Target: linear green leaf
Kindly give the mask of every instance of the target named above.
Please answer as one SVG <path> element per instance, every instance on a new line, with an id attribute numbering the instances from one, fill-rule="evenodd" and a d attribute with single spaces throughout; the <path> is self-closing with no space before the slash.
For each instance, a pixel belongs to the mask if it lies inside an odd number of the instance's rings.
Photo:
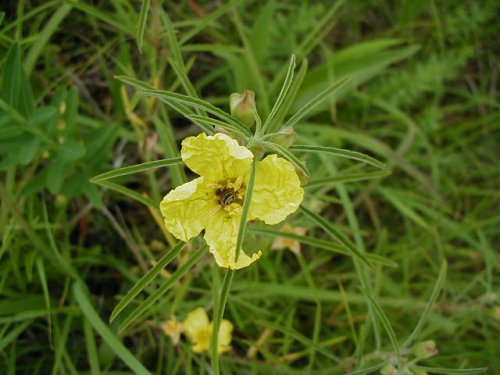
<path id="1" fill-rule="evenodd" d="M 140 12 L 138 25 L 137 29 L 137 33 L 136 37 L 139 50 L 142 52 L 142 51 L 144 36 L 146 25 L 147 18 L 150 6 L 150 0 L 143 0 L 142 3 Z"/>
<path id="2" fill-rule="evenodd" d="M 175 165 L 184 163 L 183 162 L 180 156 L 175 158 L 164 159 L 153 161 L 147 162 L 131 166 L 129 166 L 113 170 L 96 176 L 90 179 L 91 182 L 97 183 L 97 182 L 114 178 L 121 176 L 140 172 L 151 169 L 162 167 Z"/>
<path id="3" fill-rule="evenodd" d="M 348 83 L 351 79 L 351 77 L 344 77 L 331 85 L 297 111 L 286 123 L 284 127 L 292 126 L 292 127 L 296 124 L 318 105 L 320 104 L 331 95 Z"/>
<path id="4" fill-rule="evenodd" d="M 415 338 L 417 337 L 426 321 L 444 285 L 446 279 L 447 271 L 447 263 L 444 259 L 441 264 L 440 271 L 437 279 L 428 302 L 418 322 L 413 331 L 405 342 L 403 347 L 407 347 L 412 344 Z"/>
<path id="5" fill-rule="evenodd" d="M 458 374 L 456 375 L 469 374 L 475 374 L 484 373 L 489 369 L 485 367 L 483 368 L 456 369 L 440 368 L 431 367 L 419 366 L 418 367 L 418 368 L 424 371 L 428 372 L 432 374 L 442 374 L 453 375 Z"/>
<path id="6" fill-rule="evenodd" d="M 309 347 L 313 347 L 315 350 L 337 363 L 340 362 L 340 359 L 329 351 L 318 345 L 307 337 L 296 331 L 280 325 L 271 322 L 265 321 L 258 321 L 257 323 L 264 326 L 271 328 L 275 330 L 280 331 L 290 336 L 304 344 L 304 346 Z"/>
<path id="7" fill-rule="evenodd" d="M 192 257 L 175 272 L 153 293 L 126 317 L 119 327 L 118 332 L 121 333 L 131 325 L 135 320 L 141 316 L 176 282 L 183 276 L 205 255 L 207 248 L 205 246 L 192 255 Z"/>
<path id="8" fill-rule="evenodd" d="M 183 250 L 187 243 L 183 242 L 179 242 L 160 259 L 151 270 L 142 277 L 129 291 L 122 299 L 111 313 L 110 322 L 114 320 L 144 288 L 152 282 L 158 275 L 170 262 L 176 258 L 179 253 Z"/>
<path id="9" fill-rule="evenodd" d="M 272 229 L 264 228 L 254 228 L 250 228 L 251 232 L 278 237 L 283 237 L 293 239 L 305 244 L 337 253 L 344 255 L 352 256 L 352 253 L 348 250 L 344 246 L 330 241 L 319 239 L 313 237 L 301 235 L 294 233 L 284 232 Z M 366 253 L 365 255 L 369 260 L 371 262 L 380 264 L 386 266 L 396 268 L 400 266 L 398 264 L 390 259 L 374 254 Z"/>
<path id="10" fill-rule="evenodd" d="M 152 207 L 157 208 L 158 204 L 153 200 L 138 193 L 128 188 L 118 184 L 105 180 L 94 181 L 93 182 L 102 186 L 118 192 L 127 196 L 130 198 L 135 200 L 147 206 L 151 206 Z"/>
<path id="11" fill-rule="evenodd" d="M 235 127 L 225 122 L 205 116 L 199 115 L 187 115 L 189 116 L 185 116 L 201 127 L 201 126 L 214 127 L 220 127 L 224 129 L 228 130 L 232 132 L 240 133 L 238 129 Z"/>
<path id="12" fill-rule="evenodd" d="M 306 187 L 313 187 L 331 184 L 349 182 L 369 180 L 388 176 L 393 172 L 389 170 L 382 170 L 380 171 L 365 173 L 339 175 L 332 177 L 317 179 L 312 180 L 307 183 Z"/>
<path id="13" fill-rule="evenodd" d="M 294 70 L 296 65 L 295 60 L 296 60 L 295 55 L 292 55 L 290 59 L 288 70 L 282 88 L 274 105 L 272 109 L 263 126 L 262 130 L 265 135 L 267 129 L 272 123 L 274 119 L 278 113 L 286 97 L 293 82 Z"/>
<path id="14" fill-rule="evenodd" d="M 214 308 L 213 328 L 213 332 L 219 332 L 220 326 L 224 313 L 230 289 L 235 272 L 234 270 L 228 269 L 225 274 L 224 279 L 218 301 L 216 301 Z M 214 375 L 220 375 L 220 368 L 218 348 L 218 334 L 213 334 L 211 338 L 211 348 L 210 352 L 211 356 L 211 361 Z"/>
<path id="15" fill-rule="evenodd" d="M 346 248 L 351 254 L 359 259 L 371 269 L 373 269 L 373 267 L 365 254 L 359 251 L 352 242 L 339 231 L 332 225 L 327 221 L 319 215 L 315 213 L 307 208 L 301 204 L 300 208 L 303 213 L 308 217 L 314 221 L 329 234 L 343 244 Z"/>
<path id="16" fill-rule="evenodd" d="M 257 162 L 254 157 L 251 169 L 247 188 L 244 201 L 243 206 L 240 222 L 238 230 L 238 235 L 236 245 L 235 262 L 237 262 L 241 249 L 244 239 L 250 207 L 251 206 L 254 187 L 255 183 Z"/>
<path id="17" fill-rule="evenodd" d="M 73 294 L 84 315 L 96 331 L 102 338 L 113 352 L 127 364 L 131 370 L 133 370 L 136 374 L 145 375 L 150 375 L 150 373 L 129 351 L 100 318 L 89 300 L 80 282 L 75 282 L 73 285 Z"/>
<path id="18" fill-rule="evenodd" d="M 203 100 L 180 94 L 169 91 L 148 89 L 144 89 L 140 91 L 140 93 L 147 96 L 153 96 L 167 103 L 172 102 L 172 101 L 186 105 L 190 107 L 200 109 L 208 112 L 216 116 L 232 125 L 239 130 L 240 133 L 247 136 L 251 136 L 251 134 L 247 128 L 237 120 L 225 112 L 209 103 Z"/>
<path id="19" fill-rule="evenodd" d="M 355 160 L 364 162 L 380 169 L 384 169 L 386 168 L 385 164 L 372 157 L 367 155 L 360 152 L 353 151 L 339 148 L 319 146 L 303 145 L 294 145 L 290 147 L 291 150 L 301 152 L 323 153 L 332 154 L 341 157 Z"/>
<path id="20" fill-rule="evenodd" d="M 382 309 L 378 303 L 371 295 L 366 289 L 360 288 L 360 289 L 367 299 L 368 299 L 369 303 L 375 312 L 385 329 L 388 335 L 392 345 L 394 349 L 398 356 L 400 355 L 400 349 L 398 341 L 395 333 L 389 320 Z"/>

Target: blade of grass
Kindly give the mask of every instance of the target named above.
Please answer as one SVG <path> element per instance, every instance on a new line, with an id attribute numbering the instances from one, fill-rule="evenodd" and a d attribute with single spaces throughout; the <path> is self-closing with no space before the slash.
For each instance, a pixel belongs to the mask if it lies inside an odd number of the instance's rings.
<path id="1" fill-rule="evenodd" d="M 368 300 L 370 305 L 384 327 L 388 335 L 392 345 L 394 349 L 398 356 L 400 356 L 400 347 L 395 333 L 391 324 L 389 320 L 380 306 L 376 300 L 370 295 L 368 291 L 363 288 L 360 288 L 361 291 Z"/>
<path id="2" fill-rule="evenodd" d="M 137 29 L 136 40 L 137 38 L 137 44 L 140 52 L 142 53 L 142 50 L 145 30 L 146 26 L 147 18 L 150 6 L 150 0 L 142 0 L 142 2 Z"/>
<path id="3" fill-rule="evenodd" d="M 178 256 L 178 255 L 184 248 L 188 244 L 183 242 L 179 242 L 162 257 L 149 272 L 142 277 L 129 291 L 121 300 L 111 313 L 110 322 L 114 321 L 115 319 L 145 287 L 150 284 L 167 265 Z"/>
<path id="4" fill-rule="evenodd" d="M 290 59 L 288 70 L 281 90 L 275 103 L 272 109 L 263 126 L 262 131 L 263 134 L 266 134 L 266 130 L 271 126 L 274 119 L 277 115 L 292 85 L 293 81 L 295 66 L 296 66 L 295 59 L 296 61 L 295 55 L 292 55 Z"/>
<path id="5" fill-rule="evenodd" d="M 90 181 L 95 183 L 125 175 L 136 173 L 151 169 L 162 167 L 175 165 L 184 163 L 183 162 L 181 157 L 165 159 L 158 160 L 125 167 L 113 170 L 96 176 L 91 178 Z"/>
<path id="6" fill-rule="evenodd" d="M 73 285 L 73 294 L 85 317 L 114 353 L 123 360 L 126 365 L 137 374 L 151 375 L 151 374 L 130 352 L 107 326 L 100 318 L 96 311 L 93 307 L 80 282 L 75 282 Z"/>
<path id="7" fill-rule="evenodd" d="M 220 326 L 224 313 L 230 289 L 234 275 L 235 271 L 228 269 L 225 274 L 221 290 L 219 294 L 219 297 L 214 306 L 213 328 L 212 332 L 210 353 L 211 355 L 211 362 L 214 375 L 220 375 L 220 368 L 218 348 L 218 334 Z"/>
<path id="8" fill-rule="evenodd" d="M 119 327 L 117 332 L 121 333 L 131 325 L 135 320 L 141 316 L 176 282 L 182 277 L 205 255 L 207 248 L 204 246 L 191 256 L 192 257 L 175 272 L 153 293 L 125 318 Z"/>
<path id="9" fill-rule="evenodd" d="M 351 256 L 353 254 L 342 245 L 333 242 L 302 235 L 265 228 L 255 228 L 249 228 L 252 232 L 277 237 L 283 237 L 297 240 L 302 243 L 315 247 L 323 249 L 340 254 Z M 365 253 L 366 258 L 371 262 L 394 268 L 399 268 L 398 264 L 390 259 L 378 255 L 367 253 Z"/>
<path id="10" fill-rule="evenodd" d="M 91 374 L 99 375 L 101 374 L 99 362 L 99 358 L 95 341 L 91 325 L 88 319 L 84 318 L 83 320 L 83 324 L 86 347 L 87 353 L 87 357 L 89 362 Z"/>
<path id="11" fill-rule="evenodd" d="M 339 183 L 351 182 L 368 180 L 385 177 L 391 174 L 393 172 L 389 170 L 383 170 L 381 171 L 364 173 L 350 174 L 340 175 L 332 177 L 317 179 L 312 180 L 307 183 L 306 188 L 311 187 L 323 186 L 324 185 Z"/>
<path id="12" fill-rule="evenodd" d="M 429 373 L 434 374 L 458 375 L 467 374 L 475 374 L 484 373 L 489 370 L 487 369 L 489 368 L 478 368 L 462 369 L 458 369 L 438 368 L 432 367 L 418 366 L 418 368 Z"/>
<path id="13" fill-rule="evenodd" d="M 303 118 L 311 111 L 325 100 L 331 95 L 347 84 L 352 78 L 348 76 L 341 79 L 335 82 L 323 91 L 302 107 L 285 123 L 284 127 L 292 127 L 296 124 Z"/>
<path id="14" fill-rule="evenodd" d="M 431 295 L 423 313 L 422 313 L 418 322 L 414 329 L 402 347 L 407 347 L 412 344 L 413 340 L 417 337 L 426 321 L 444 285 L 446 279 L 447 271 L 447 263 L 444 259 L 441 264 L 440 271 L 437 279 L 432 291 Z"/>
<path id="15" fill-rule="evenodd" d="M 216 116 L 234 126 L 243 136 L 251 136 L 251 134 L 247 128 L 237 120 L 220 109 L 207 102 L 200 99 L 168 91 L 160 90 L 143 89 L 139 93 L 143 95 L 156 97 L 162 101 L 168 103 L 173 101 L 174 102 L 186 105 L 190 107 L 200 109 L 210 113 Z"/>
<path id="16" fill-rule="evenodd" d="M 339 231 L 331 224 L 319 215 L 315 213 L 304 206 L 302 204 L 299 209 L 308 217 L 315 222 L 329 234 L 336 239 L 345 246 L 347 250 L 351 253 L 351 255 L 359 259 L 371 269 L 373 270 L 373 266 L 367 258 L 365 254 L 359 251 L 352 242 Z"/>
<path id="17" fill-rule="evenodd" d="M 150 198 L 142 195 L 128 188 L 118 184 L 105 180 L 93 181 L 97 184 L 115 191 L 120 193 L 147 206 L 150 206 L 156 208 L 158 207 L 158 204 Z"/>
<path id="18" fill-rule="evenodd" d="M 294 145 L 289 148 L 293 151 L 301 152 L 324 153 L 333 154 L 333 155 L 349 159 L 360 161 L 381 169 L 386 169 L 385 164 L 381 162 L 374 158 L 360 152 L 352 151 L 338 148 L 330 147 L 319 146 L 301 145 Z"/>

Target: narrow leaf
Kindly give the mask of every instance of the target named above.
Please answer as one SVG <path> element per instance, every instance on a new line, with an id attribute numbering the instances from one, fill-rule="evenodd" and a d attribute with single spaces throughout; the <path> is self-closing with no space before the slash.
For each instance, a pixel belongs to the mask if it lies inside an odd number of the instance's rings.
<path id="1" fill-rule="evenodd" d="M 187 243 L 179 242 L 162 257 L 149 272 L 144 275 L 129 291 L 122 299 L 115 308 L 111 314 L 110 321 L 111 322 L 120 314 L 122 310 L 126 308 L 139 293 L 156 278 L 161 271 L 173 260 L 177 257 L 179 253 L 183 250 Z"/>
<path id="2" fill-rule="evenodd" d="M 355 160 L 363 162 L 371 165 L 380 169 L 386 169 L 386 165 L 372 157 L 367 155 L 360 152 L 352 151 L 338 148 L 330 147 L 319 146 L 303 145 L 295 145 L 290 147 L 291 150 L 301 152 L 321 153 L 330 154 L 341 157 Z"/>
<path id="3" fill-rule="evenodd" d="M 142 163 L 137 165 L 129 166 L 113 170 L 96 176 L 90 179 L 91 182 L 97 183 L 97 182 L 114 178 L 121 176 L 140 172 L 151 169 L 162 167 L 175 165 L 184 163 L 180 157 L 174 158 L 164 159 Z"/>
<path id="4" fill-rule="evenodd" d="M 85 317 L 108 346 L 118 357 L 122 359 L 127 366 L 137 374 L 143 375 L 150 375 L 150 373 L 130 352 L 107 326 L 100 318 L 88 298 L 80 282 L 75 282 L 73 285 L 73 294 Z"/>
<path id="5" fill-rule="evenodd" d="M 143 0 L 140 12 L 138 25 L 136 38 L 137 40 L 138 47 L 142 54 L 142 51 L 144 36 L 146 26 L 147 18 L 150 6 L 150 0 Z"/>
<path id="6" fill-rule="evenodd" d="M 123 332 L 126 329 L 136 320 L 141 316 L 161 297 L 167 292 L 170 287 L 182 277 L 205 255 L 207 248 L 204 246 L 191 256 L 192 257 L 175 272 L 153 293 L 125 318 L 118 329 L 119 333 Z"/>
<path id="7" fill-rule="evenodd" d="M 205 116 L 199 115 L 187 115 L 189 116 L 185 116 L 196 124 L 203 128 L 203 126 L 208 127 L 212 129 L 215 127 L 219 127 L 227 130 L 233 132 L 239 133 L 239 130 L 235 127 L 225 122 Z"/>
<path id="8" fill-rule="evenodd" d="M 93 182 L 102 186 L 118 192 L 127 196 L 130 198 L 135 200 L 147 206 L 151 206 L 152 207 L 157 208 L 158 204 L 153 200 L 138 193 L 128 188 L 118 184 L 105 180 L 94 181 Z"/>
<path id="9" fill-rule="evenodd" d="M 393 172 L 389 170 L 383 170 L 375 172 L 367 173 L 363 173 L 353 174 L 339 175 L 332 177 L 317 179 L 312 180 L 307 183 L 306 187 L 314 187 L 338 183 L 351 182 L 369 180 L 388 176 Z"/>
<path id="10" fill-rule="evenodd" d="M 331 95 L 347 84 L 351 79 L 351 77 L 345 77 L 335 82 L 326 89 L 297 111 L 286 123 L 284 127 L 291 126 L 293 127 L 296 124 L 303 118 L 311 111 L 325 100 Z"/>
<path id="11" fill-rule="evenodd" d="M 324 218 L 305 207 L 306 206 L 301 205 L 300 208 L 303 213 L 315 222 L 329 234 L 336 239 L 345 246 L 347 250 L 351 253 L 351 255 L 356 257 L 369 267 L 371 270 L 373 267 L 364 253 L 360 252 L 351 241 L 326 220 Z"/>
<path id="12" fill-rule="evenodd" d="M 487 368 L 478 368 L 460 369 L 456 369 L 440 368 L 430 367 L 418 366 L 418 368 L 429 373 L 434 374 L 458 375 L 467 374 L 475 374 L 484 373 L 489 369 Z"/>

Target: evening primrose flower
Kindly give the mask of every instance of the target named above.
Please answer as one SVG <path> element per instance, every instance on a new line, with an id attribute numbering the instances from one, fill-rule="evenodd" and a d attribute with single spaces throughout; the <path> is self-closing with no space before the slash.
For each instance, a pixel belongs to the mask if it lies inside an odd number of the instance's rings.
<path id="1" fill-rule="evenodd" d="M 227 135 L 218 133 L 210 137 L 203 133 L 195 137 L 187 137 L 182 143 L 181 156 L 186 165 L 201 176 L 170 191 L 159 204 L 167 230 L 180 240 L 188 241 L 204 230 L 204 237 L 218 265 L 225 268 L 238 269 L 248 266 L 262 255 L 260 251 L 250 256 L 241 250 L 236 261 L 236 245 L 244 201 L 254 157 L 252 152 Z M 272 154 L 257 162 L 254 188 L 248 220 L 259 219 L 270 225 L 279 223 L 298 208 L 303 198 L 303 190 L 293 164 Z"/>
<path id="2" fill-rule="evenodd" d="M 193 344 L 192 350 L 197 353 L 209 351 L 213 329 L 213 323 L 210 322 L 206 313 L 203 308 L 197 308 L 189 313 L 186 319 L 183 323 L 184 331 Z M 222 320 L 220 326 L 218 340 L 218 354 L 231 350 L 231 345 L 233 326 L 231 322 L 227 320 Z"/>

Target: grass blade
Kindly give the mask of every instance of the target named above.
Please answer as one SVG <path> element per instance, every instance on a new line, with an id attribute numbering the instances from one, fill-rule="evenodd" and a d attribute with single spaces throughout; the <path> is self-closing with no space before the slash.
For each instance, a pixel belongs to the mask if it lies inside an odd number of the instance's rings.
<path id="1" fill-rule="evenodd" d="M 144 314 L 169 288 L 183 276 L 205 255 L 207 249 L 205 245 L 199 250 L 184 264 L 175 272 L 153 293 L 144 301 L 128 316 L 124 320 L 121 324 L 118 330 L 119 334 L 126 329 L 138 318 Z"/>
<path id="2" fill-rule="evenodd" d="M 349 174 L 312 180 L 307 183 L 306 187 L 314 187 L 332 184 L 349 182 L 362 181 L 368 180 L 385 177 L 393 172 L 389 170 L 383 170 L 381 171 L 367 173 Z"/>
<path id="3" fill-rule="evenodd" d="M 296 124 L 318 105 L 320 104 L 331 95 L 344 86 L 351 80 L 351 77 L 345 77 L 335 82 L 315 97 L 296 112 L 286 123 L 284 127 L 292 126 L 292 127 Z"/>
<path id="4" fill-rule="evenodd" d="M 187 244 L 183 242 L 179 242 L 162 257 L 149 272 L 142 277 L 129 291 L 122 299 L 111 313 L 110 322 L 114 320 L 144 288 L 152 282 L 158 275 L 170 262 L 176 258 L 178 254 L 182 251 Z"/>
<path id="5" fill-rule="evenodd" d="M 412 344 L 415 338 L 417 337 L 426 321 L 444 285 L 446 279 L 447 271 L 447 262 L 443 261 L 441 265 L 440 271 L 437 279 L 428 302 L 418 322 L 413 331 L 404 344 L 403 347 L 407 347 Z"/>
<path id="6" fill-rule="evenodd" d="M 251 134 L 246 127 L 234 118 L 225 112 L 209 103 L 200 99 L 176 93 L 170 91 L 147 89 L 143 89 L 140 93 L 147 96 L 153 96 L 167 103 L 173 102 L 182 104 L 190 107 L 208 112 L 216 116 L 237 128 L 242 135 L 251 136 Z"/>
<path id="7" fill-rule="evenodd" d="M 278 114 L 287 95 L 293 82 L 294 70 L 296 65 L 295 60 L 296 60 L 295 55 L 292 55 L 289 64 L 288 70 L 282 88 L 274 105 L 272 109 L 263 126 L 262 132 L 265 134 L 268 127 L 271 126 L 274 119 Z"/>
<path id="8" fill-rule="evenodd" d="M 400 355 L 400 348 L 395 333 L 389 320 L 380 306 L 375 299 L 371 296 L 367 290 L 360 288 L 362 292 L 368 300 L 370 305 L 373 309 L 386 331 L 393 347 L 398 356 Z"/>
<path id="9" fill-rule="evenodd" d="M 228 269 L 226 272 L 218 300 L 215 304 L 214 308 L 213 327 L 212 332 L 219 332 L 220 326 L 224 313 L 229 293 L 230 287 L 231 286 L 235 271 Z M 220 375 L 220 368 L 218 348 L 218 334 L 212 334 L 211 341 L 211 348 L 210 352 L 211 356 L 211 361 L 214 375 Z"/>
<path id="10" fill-rule="evenodd" d="M 147 206 L 151 206 L 152 207 L 157 208 L 158 206 L 157 202 L 148 197 L 142 195 L 128 188 L 118 184 L 105 180 L 100 180 L 98 181 L 93 181 L 97 184 L 110 189 L 118 192 L 127 196 L 132 199 L 137 201 Z"/>
<path id="11" fill-rule="evenodd" d="M 102 338 L 113 352 L 124 361 L 127 366 L 137 374 L 146 375 L 150 375 L 150 373 L 130 352 L 100 318 L 88 298 L 80 282 L 75 282 L 73 285 L 73 294 L 83 314 L 95 330 Z"/>
<path id="12" fill-rule="evenodd" d="M 458 375 L 467 374 L 475 374 L 484 373 L 489 369 L 487 368 L 478 368 L 462 369 L 458 369 L 438 368 L 430 367 L 418 366 L 418 368 L 429 373 L 434 374 Z"/>
<path id="13" fill-rule="evenodd" d="M 264 228 L 251 228 L 250 230 L 255 233 L 267 235 L 275 237 L 282 237 L 294 239 L 304 244 L 319 248 L 340 254 L 350 256 L 353 254 L 348 250 L 344 246 L 330 241 L 319 239 L 313 237 L 301 235 L 294 233 L 284 232 L 272 229 Z M 372 263 L 377 263 L 388 267 L 399 268 L 398 264 L 390 259 L 374 254 L 365 253 L 365 257 Z"/>
<path id="14" fill-rule="evenodd" d="M 138 47 L 142 54 L 142 49 L 147 18 L 150 6 L 150 0 L 143 0 L 140 12 L 136 38 L 137 40 Z"/>
<path id="15" fill-rule="evenodd" d="M 90 181 L 95 183 L 125 175 L 136 173 L 151 169 L 162 167 L 175 165 L 184 163 L 183 162 L 181 157 L 165 159 L 158 160 L 125 167 L 113 170 L 96 176 L 90 179 Z"/>
<path id="16" fill-rule="evenodd" d="M 332 154 L 336 156 L 359 161 L 369 164 L 380 169 L 386 169 L 386 165 L 374 158 L 360 152 L 352 151 L 338 148 L 330 147 L 319 146 L 301 145 L 295 145 L 290 147 L 291 150 L 299 152 L 325 153 Z"/>
<path id="17" fill-rule="evenodd" d="M 373 267 L 368 259 L 365 254 L 359 251 L 352 242 L 339 231 L 332 225 L 327 221 L 319 215 L 315 213 L 302 205 L 299 207 L 304 214 L 315 222 L 329 234 L 336 239 L 345 246 L 347 250 L 351 253 L 351 256 L 355 256 L 359 259 L 371 269 L 373 270 Z"/>

